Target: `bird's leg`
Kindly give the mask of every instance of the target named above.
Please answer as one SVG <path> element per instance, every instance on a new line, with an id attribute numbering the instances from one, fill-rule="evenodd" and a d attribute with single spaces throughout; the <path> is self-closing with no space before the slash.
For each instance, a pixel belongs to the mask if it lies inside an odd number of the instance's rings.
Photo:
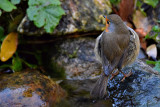
<path id="1" fill-rule="evenodd" d="M 127 74 L 124 73 L 120 70 L 122 69 L 118 70 L 124 75 L 123 79 L 121 81 L 123 82 L 124 81 L 126 77 L 128 77 L 132 74 L 132 70 Z"/>
<path id="2" fill-rule="evenodd" d="M 118 70 L 114 73 L 112 73 L 112 77 L 109 79 L 111 80 L 117 75 L 119 74 L 119 70 Z"/>

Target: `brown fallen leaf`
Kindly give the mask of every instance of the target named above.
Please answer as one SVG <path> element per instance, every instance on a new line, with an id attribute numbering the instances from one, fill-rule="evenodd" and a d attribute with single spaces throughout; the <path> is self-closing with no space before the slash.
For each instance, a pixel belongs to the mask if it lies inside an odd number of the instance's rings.
<path id="1" fill-rule="evenodd" d="M 146 52 L 148 56 L 153 58 L 154 59 L 158 58 L 157 57 L 157 48 L 155 44 L 151 44 L 153 45 L 148 46 Z"/>
<path id="2" fill-rule="evenodd" d="M 0 55 L 2 55 L 0 57 L 1 61 L 5 62 L 6 61 L 13 56 L 13 55 L 16 51 L 18 43 L 18 34 L 14 32 L 13 32 L 9 34 L 8 34 L 5 39 L 4 39 L 2 44 L 1 47 L 1 51 Z"/>
<path id="3" fill-rule="evenodd" d="M 145 36 L 151 31 L 152 26 L 149 22 L 147 18 L 141 11 L 137 10 L 136 10 L 133 16 L 133 22 L 136 28 L 136 30 L 135 30 L 139 36 L 140 40 L 141 47 L 145 50 L 146 50 L 147 46 L 147 44 L 145 40 Z"/>
<path id="4" fill-rule="evenodd" d="M 149 33 L 151 30 L 152 26 L 149 22 L 146 16 L 143 15 L 142 12 L 141 12 L 138 10 L 137 9 L 133 16 L 133 22 L 136 28 L 136 29 L 140 29 L 144 31 L 143 32 Z"/>
<path id="5" fill-rule="evenodd" d="M 140 44 L 142 49 L 146 50 L 147 47 L 147 43 L 144 38 L 140 38 Z"/>
<path id="6" fill-rule="evenodd" d="M 132 16 L 134 10 L 135 0 L 121 0 L 120 5 L 120 9 L 119 7 L 118 15 L 123 19 L 121 20 L 127 21 L 131 21 L 130 16 Z"/>
<path id="7" fill-rule="evenodd" d="M 140 40 L 141 48 L 143 48 L 145 51 L 147 47 L 147 41 L 146 43 L 145 36 L 148 34 L 143 30 L 145 29 L 139 28 L 134 31 L 136 31 L 138 35 Z"/>
<path id="8" fill-rule="evenodd" d="M 145 29 L 139 28 L 137 29 L 135 29 L 135 30 L 138 35 L 140 40 L 141 48 L 143 48 L 145 51 L 147 47 L 147 41 L 146 43 L 145 36 L 148 34 L 143 30 Z"/>
<path id="9" fill-rule="evenodd" d="M 145 29 L 139 28 L 135 30 L 138 34 L 140 38 L 141 37 L 144 38 L 147 34 L 148 33 L 143 30 Z"/>

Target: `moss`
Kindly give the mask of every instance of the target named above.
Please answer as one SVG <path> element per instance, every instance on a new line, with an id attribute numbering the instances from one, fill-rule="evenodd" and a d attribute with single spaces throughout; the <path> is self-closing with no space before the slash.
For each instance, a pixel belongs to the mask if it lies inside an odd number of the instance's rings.
<path id="1" fill-rule="evenodd" d="M 61 101 L 60 100 L 66 96 L 66 94 L 64 90 L 57 84 L 46 76 L 42 74 L 35 70 L 25 70 L 27 71 L 17 72 L 12 74 L 6 75 L 1 75 L 0 78 L 0 94 L 3 96 L 7 96 L 3 99 L 0 98 L 1 103 L 2 102 L 6 102 L 6 104 L 8 104 L 18 102 L 24 102 L 19 104 L 26 105 L 30 105 L 31 103 L 30 101 L 31 99 L 34 104 L 37 104 L 33 106 L 41 105 L 43 103 L 48 104 L 48 103 L 51 99 L 53 104 L 54 103 Z M 3 92 L 3 90 L 7 90 L 7 92 Z M 8 93 L 10 97 L 7 97 Z M 39 102 L 40 103 L 35 103 L 35 102 Z M 11 101 L 13 102 L 10 102 Z"/>

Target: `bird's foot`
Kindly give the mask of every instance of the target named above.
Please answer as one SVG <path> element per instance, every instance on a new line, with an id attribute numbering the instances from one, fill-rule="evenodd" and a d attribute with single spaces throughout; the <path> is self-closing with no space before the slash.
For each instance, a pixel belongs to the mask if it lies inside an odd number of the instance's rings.
<path id="1" fill-rule="evenodd" d="M 119 73 L 118 69 L 115 73 L 112 73 L 112 77 L 109 79 L 112 80 L 116 75 L 120 74 Z"/>
<path id="2" fill-rule="evenodd" d="M 127 76 L 128 78 L 132 73 L 132 71 L 131 71 L 127 74 L 126 74 L 121 71 L 120 71 L 124 76 L 122 80 L 120 81 L 123 82 Z"/>

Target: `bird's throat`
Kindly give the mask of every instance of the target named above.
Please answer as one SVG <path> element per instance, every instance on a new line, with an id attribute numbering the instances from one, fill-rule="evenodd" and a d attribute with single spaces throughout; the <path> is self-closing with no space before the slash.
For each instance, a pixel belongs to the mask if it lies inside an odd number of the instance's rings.
<path id="1" fill-rule="evenodd" d="M 108 32 L 115 32 L 116 30 L 116 28 L 113 23 L 109 23 L 111 24 L 106 24 L 106 28 L 105 31 Z"/>
<path id="2" fill-rule="evenodd" d="M 109 24 L 106 24 L 106 28 L 105 31 L 108 32 L 109 32 L 109 28 L 108 30 Z"/>

